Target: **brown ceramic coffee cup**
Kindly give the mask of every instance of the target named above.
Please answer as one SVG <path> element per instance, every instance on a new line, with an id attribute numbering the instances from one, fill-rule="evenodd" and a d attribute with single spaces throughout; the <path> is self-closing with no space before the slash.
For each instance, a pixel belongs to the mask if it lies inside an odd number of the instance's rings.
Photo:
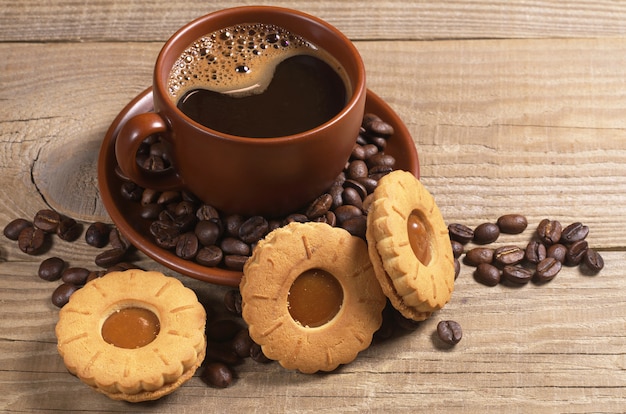
<path id="1" fill-rule="evenodd" d="M 365 69 L 357 49 L 341 32 L 322 20 L 294 10 L 274 7 L 254 6 L 227 9 L 204 16 L 184 26 L 168 40 L 160 52 L 154 69 L 153 91 L 154 111 L 135 116 L 123 125 L 115 143 L 116 158 L 123 173 L 140 186 L 160 190 L 180 189 L 190 191 L 203 201 L 225 212 L 246 215 L 278 216 L 296 211 L 330 187 L 345 165 L 356 141 L 363 115 L 366 96 Z M 339 113 L 326 122 L 308 130 L 285 136 L 258 138 L 231 135 L 202 125 L 184 114 L 172 99 L 168 84 L 172 67 L 190 44 L 207 34 L 244 23 L 258 23 L 279 26 L 324 50 L 341 65 L 347 93 L 345 106 Z M 136 163 L 136 154 L 145 138 L 158 134 L 169 149 L 172 167 L 164 171 L 156 172 L 143 169 Z M 209 108 L 217 112 L 221 108 Z"/>

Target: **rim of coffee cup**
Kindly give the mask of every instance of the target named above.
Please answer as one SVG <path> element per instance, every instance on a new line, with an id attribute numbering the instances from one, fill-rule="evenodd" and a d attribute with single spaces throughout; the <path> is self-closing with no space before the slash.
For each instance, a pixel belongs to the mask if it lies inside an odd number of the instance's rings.
<path id="1" fill-rule="evenodd" d="M 162 103 L 195 128 L 204 131 L 209 131 L 216 136 L 229 140 L 263 143 L 269 145 L 286 141 L 313 138 L 315 132 L 327 128 L 333 124 L 338 122 L 357 106 L 359 102 L 359 98 L 365 96 L 366 92 L 365 68 L 358 49 L 344 34 L 331 24 L 319 18 L 298 10 L 273 6 L 240 6 L 216 11 L 200 17 L 190 22 L 176 31 L 167 41 L 160 51 L 155 65 L 153 89 L 160 94 Z M 342 42 L 331 46 L 344 48 L 353 59 L 338 59 L 346 71 L 351 84 L 351 95 L 346 104 L 340 112 L 328 121 L 309 130 L 295 134 L 277 137 L 265 138 L 246 137 L 228 134 L 205 126 L 193 120 L 179 110 L 174 102 L 169 98 L 167 90 L 167 82 L 170 71 L 178 56 L 196 40 L 205 34 L 238 24 L 257 23 L 275 24 L 300 35 L 301 31 L 277 22 L 273 19 L 281 19 L 286 16 L 295 17 L 301 21 L 307 21 L 317 27 L 320 27 Z M 337 56 L 316 41 L 317 36 L 312 37 L 303 35 L 305 39 L 322 48 L 335 57 Z M 223 18 L 224 23 L 200 30 L 208 22 Z M 349 60 L 354 67 L 345 67 L 344 63 Z M 251 20 L 242 20 L 242 16 L 250 16 Z"/>

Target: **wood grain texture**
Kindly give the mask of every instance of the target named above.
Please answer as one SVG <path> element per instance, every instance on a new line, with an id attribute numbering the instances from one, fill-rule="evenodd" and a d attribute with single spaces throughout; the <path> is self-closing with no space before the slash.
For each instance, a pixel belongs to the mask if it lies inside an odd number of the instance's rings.
<path id="1" fill-rule="evenodd" d="M 448 223 L 459 222 L 473 226 L 513 211 L 527 215 L 531 226 L 521 235 L 503 235 L 497 243 L 525 245 L 542 217 L 589 224 L 589 244 L 601 251 L 607 265 L 595 277 L 568 266 L 549 285 L 483 287 L 473 279 L 472 268 L 463 265 L 451 303 L 416 330 L 368 348 L 356 361 L 330 374 L 308 376 L 249 361 L 238 367 L 236 384 L 224 390 L 207 387 L 197 376 L 173 394 L 157 402 L 133 405 L 115 402 L 92 391 L 68 373 L 56 351 L 54 328 L 59 313 L 49 299 L 58 282 L 45 282 L 35 276 L 41 259 L 56 254 L 76 266 L 95 268 L 93 259 L 100 251 L 82 242 L 69 243 L 56 239 L 48 252 L 40 256 L 25 256 L 12 241 L 0 236 L 0 412 L 43 412 L 411 412 L 424 409 L 431 413 L 471 412 L 502 413 L 623 413 L 626 402 L 626 280 L 622 272 L 626 257 L 626 163 L 626 67 L 625 6 L 620 2 L 568 2 L 546 1 L 512 2 L 405 2 L 389 0 L 383 3 L 287 1 L 279 4 L 297 8 L 329 20 L 353 38 L 366 63 L 369 88 L 386 100 L 407 124 L 420 154 L 422 181 L 434 195 Z M 150 85 L 152 65 L 163 42 L 180 24 L 222 6 L 203 2 L 154 1 L 149 4 L 114 0 L 38 2 L 29 0 L 3 2 L 0 16 L 0 228 L 16 217 L 31 218 L 38 209 L 50 207 L 85 221 L 109 220 L 98 194 L 96 174 L 97 151 L 107 127 L 127 102 Z M 433 337 L 438 320 L 455 318 L 464 328 L 464 338 L 454 349 L 445 348 Z M 196 291 L 202 303 L 218 312 L 226 289 L 174 274 Z M 138 253 L 135 261 L 144 268 L 171 272 Z"/>
<path id="2" fill-rule="evenodd" d="M 386 40 L 506 38 L 547 38 L 613 37 L 626 35 L 626 6 L 623 2 L 607 0 L 593 1 L 566 1 L 552 0 L 512 1 L 500 0 L 487 2 L 462 0 L 452 1 L 413 1 L 397 0 L 375 1 L 311 1 L 307 0 L 275 1 L 234 1 L 225 5 L 217 2 L 195 1 L 186 2 L 159 0 L 148 3 L 117 0 L 53 0 L 46 2 L 35 0 L 4 0 L 0 38 L 6 41 L 164 41 L 180 27 L 189 21 L 220 8 L 247 5 L 276 5 L 300 10 L 319 17 L 336 26 L 353 40 L 382 39 Z"/>

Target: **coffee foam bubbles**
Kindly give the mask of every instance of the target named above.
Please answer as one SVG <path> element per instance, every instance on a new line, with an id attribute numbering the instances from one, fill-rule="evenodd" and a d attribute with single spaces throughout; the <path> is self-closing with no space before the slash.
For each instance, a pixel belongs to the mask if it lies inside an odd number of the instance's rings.
<path id="1" fill-rule="evenodd" d="M 263 92 L 271 81 L 276 66 L 289 57 L 305 54 L 317 57 L 329 63 L 342 78 L 348 90 L 349 83 L 345 72 L 339 63 L 326 52 L 299 36 L 294 34 L 279 26 L 257 23 L 239 25 L 227 28 L 208 34 L 194 41 L 180 56 L 171 69 L 168 84 L 168 92 L 171 99 L 175 102 L 189 90 L 204 89 L 240 96 Z"/>

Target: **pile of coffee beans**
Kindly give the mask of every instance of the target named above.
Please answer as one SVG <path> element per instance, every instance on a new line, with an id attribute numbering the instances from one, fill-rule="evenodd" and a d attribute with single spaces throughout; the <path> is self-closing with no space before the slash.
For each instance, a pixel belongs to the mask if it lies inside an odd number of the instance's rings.
<path id="1" fill-rule="evenodd" d="M 272 219 L 260 216 L 246 217 L 235 214 L 224 214 L 213 207 L 202 203 L 192 194 L 182 191 L 168 191 L 162 192 L 142 188 L 125 178 L 120 170 L 116 170 L 122 180 L 121 193 L 126 200 L 140 203 L 140 217 L 148 221 L 150 234 L 157 246 L 175 253 L 178 257 L 210 267 L 218 267 L 240 271 L 248 258 L 257 242 L 272 230 L 292 222 L 322 222 L 341 227 L 358 237 L 365 238 L 366 214 L 363 204 L 366 198 L 373 192 L 382 176 L 394 170 L 396 162 L 394 157 L 384 152 L 388 139 L 394 132 L 393 127 L 374 114 L 365 114 L 357 141 L 343 171 L 328 190 L 303 209 L 278 219 Z M 155 171 L 170 167 L 170 159 L 159 136 L 152 136 L 142 143 L 136 160 L 142 168 Z"/>
<path id="2" fill-rule="evenodd" d="M 538 284 L 546 283 L 554 279 L 564 266 L 582 266 L 587 273 L 594 274 L 600 271 L 604 266 L 604 262 L 600 254 L 594 249 L 589 247 L 586 238 L 589 233 L 589 227 L 579 222 L 574 222 L 565 227 L 557 220 L 545 219 L 540 222 L 530 241 L 524 247 L 509 245 L 493 248 L 485 246 L 496 241 L 501 233 L 516 234 L 522 233 L 528 226 L 527 218 L 519 214 L 510 214 L 499 217 L 495 223 L 483 223 L 472 229 L 465 225 L 457 223 L 449 224 L 448 229 L 457 266 L 459 269 L 459 260 L 465 249 L 465 245 L 471 242 L 477 245 L 466 252 L 463 262 L 476 268 L 474 275 L 477 281 L 488 286 L 495 286 L 502 282 L 512 285 L 522 285 L 532 281 Z"/>

